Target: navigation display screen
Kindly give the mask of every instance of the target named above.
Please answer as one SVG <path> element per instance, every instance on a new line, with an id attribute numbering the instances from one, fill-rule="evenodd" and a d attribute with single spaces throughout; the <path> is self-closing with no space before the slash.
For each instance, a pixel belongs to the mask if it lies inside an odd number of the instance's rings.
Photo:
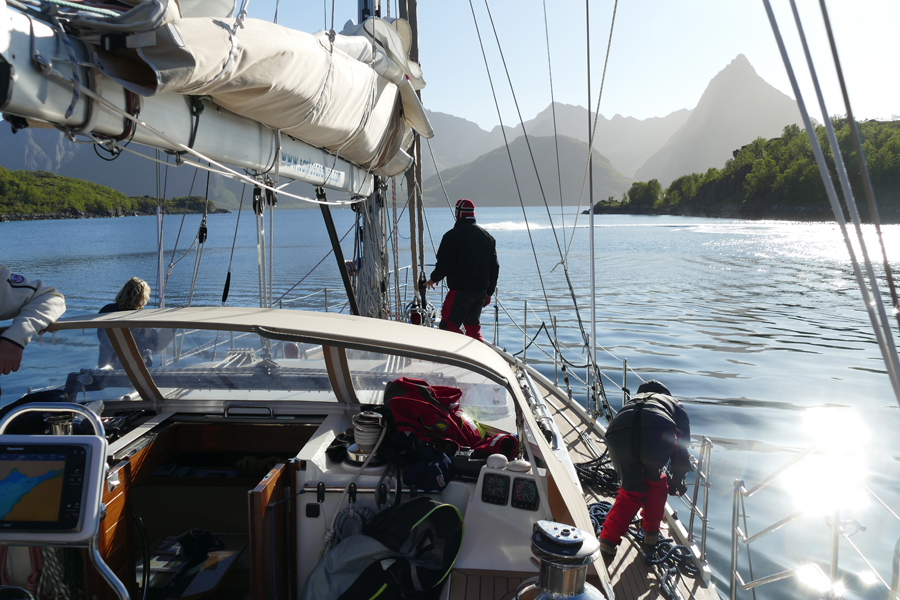
<path id="1" fill-rule="evenodd" d="M 10 454 L 0 454 L 0 521 L 57 521 L 59 516 L 65 469 L 65 454 Z"/>
<path id="2" fill-rule="evenodd" d="M 86 449 L 79 445 L 62 445 L 30 444 L 21 446 L 0 444 L 0 530 L 68 531 L 78 528 L 84 497 Z"/>

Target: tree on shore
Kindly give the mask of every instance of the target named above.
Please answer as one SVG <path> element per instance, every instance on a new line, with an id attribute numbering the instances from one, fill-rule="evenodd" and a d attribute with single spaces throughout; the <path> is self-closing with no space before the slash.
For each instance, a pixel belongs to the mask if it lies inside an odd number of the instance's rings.
<path id="1" fill-rule="evenodd" d="M 635 182 L 619 203 L 604 202 L 598 205 L 598 212 L 611 209 L 620 212 L 648 213 L 710 214 L 716 206 L 729 206 L 737 217 L 742 208 L 763 214 L 768 209 L 787 211 L 791 208 L 819 210 L 828 206 L 826 194 L 807 133 L 794 124 L 785 127 L 780 138 L 769 140 L 759 138 L 742 147 L 721 169 L 711 168 L 704 174 L 693 173 L 676 178 L 665 191 L 661 190 L 658 181 Z M 858 123 L 864 153 L 873 187 L 886 204 L 900 206 L 900 120 L 886 122 L 868 121 Z M 832 117 L 832 122 L 855 197 L 862 197 L 860 162 L 853 144 L 849 124 L 845 117 Z M 836 189 L 841 189 L 824 126 L 816 126 L 815 131 Z"/>

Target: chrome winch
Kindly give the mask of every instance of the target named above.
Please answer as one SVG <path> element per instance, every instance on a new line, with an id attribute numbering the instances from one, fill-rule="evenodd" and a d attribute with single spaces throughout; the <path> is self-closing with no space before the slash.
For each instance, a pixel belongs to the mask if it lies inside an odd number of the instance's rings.
<path id="1" fill-rule="evenodd" d="M 595 536 L 575 527 L 541 519 L 534 524 L 531 545 L 534 556 L 540 560 L 540 571 L 538 577 L 527 580 L 521 584 L 517 591 L 516 600 L 604 600 L 604 596 L 594 587 L 586 582 L 587 567 L 599 557 L 599 543 Z"/>

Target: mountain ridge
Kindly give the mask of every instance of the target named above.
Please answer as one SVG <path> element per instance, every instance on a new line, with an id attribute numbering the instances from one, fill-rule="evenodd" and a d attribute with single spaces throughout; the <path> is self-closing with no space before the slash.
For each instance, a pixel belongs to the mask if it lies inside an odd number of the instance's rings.
<path id="1" fill-rule="evenodd" d="M 701 173 L 712 167 L 718 168 L 742 145 L 758 137 L 769 138 L 778 137 L 785 126 L 802 121 L 796 102 L 763 80 L 743 54 L 739 55 L 712 79 L 690 115 L 678 131 L 634 173 L 634 179 L 642 181 L 657 179 L 665 189 L 678 176 L 693 173 Z"/>

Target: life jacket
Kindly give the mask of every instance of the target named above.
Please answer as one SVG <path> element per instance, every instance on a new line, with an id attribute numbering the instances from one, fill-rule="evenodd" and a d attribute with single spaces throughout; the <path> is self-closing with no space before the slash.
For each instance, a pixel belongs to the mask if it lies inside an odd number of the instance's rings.
<path id="1" fill-rule="evenodd" d="M 476 424 L 460 407 L 459 403 L 462 393 L 460 389 L 447 386 L 431 386 L 424 380 L 403 377 L 388 383 L 385 389 L 384 400 L 389 427 L 397 431 L 414 435 L 418 440 L 432 444 L 443 452 L 454 451 L 460 447 L 475 447 L 481 440 L 481 435 Z"/>

